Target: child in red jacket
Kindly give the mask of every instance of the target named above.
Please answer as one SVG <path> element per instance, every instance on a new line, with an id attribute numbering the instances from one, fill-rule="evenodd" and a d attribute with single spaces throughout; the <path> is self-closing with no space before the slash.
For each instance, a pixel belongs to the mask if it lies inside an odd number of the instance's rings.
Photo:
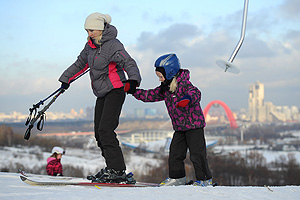
<path id="1" fill-rule="evenodd" d="M 54 147 L 52 150 L 52 155 L 47 159 L 47 163 L 46 170 L 48 175 L 53 176 L 63 176 L 63 171 L 61 161 L 60 163 L 63 154 L 65 153 L 64 149 L 60 147 Z"/>

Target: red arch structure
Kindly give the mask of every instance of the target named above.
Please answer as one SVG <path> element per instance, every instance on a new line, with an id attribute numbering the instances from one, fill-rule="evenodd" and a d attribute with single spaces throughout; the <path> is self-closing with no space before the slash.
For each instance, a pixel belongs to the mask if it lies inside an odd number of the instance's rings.
<path id="1" fill-rule="evenodd" d="M 204 108 L 203 113 L 205 118 L 207 114 L 212 105 L 217 104 L 221 105 L 224 109 L 226 113 L 228 119 L 230 123 L 230 127 L 235 129 L 235 128 L 239 127 L 238 126 L 235 119 L 234 120 L 233 114 L 229 107 L 223 102 L 219 100 L 216 100 L 211 102 Z"/>

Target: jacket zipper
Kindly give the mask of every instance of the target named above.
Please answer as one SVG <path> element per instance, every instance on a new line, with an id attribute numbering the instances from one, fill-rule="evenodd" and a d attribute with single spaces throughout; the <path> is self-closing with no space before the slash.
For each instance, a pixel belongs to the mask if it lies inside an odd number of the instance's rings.
<path id="1" fill-rule="evenodd" d="M 100 54 L 101 50 L 101 45 L 94 55 L 93 60 L 92 66 L 94 66 L 94 62 L 97 55 Z"/>
<path id="2" fill-rule="evenodd" d="M 98 53 L 99 55 L 101 51 L 101 45 L 98 50 L 96 52 L 93 57 L 92 68 L 94 65 L 95 59 Z M 93 84 L 93 79 L 91 82 L 91 85 L 94 91 L 96 91 L 96 90 Z M 92 74 L 92 70 L 91 70 L 90 71 L 90 72 L 94 78 L 93 72 Z M 90 70 L 91 68 L 90 66 Z"/>

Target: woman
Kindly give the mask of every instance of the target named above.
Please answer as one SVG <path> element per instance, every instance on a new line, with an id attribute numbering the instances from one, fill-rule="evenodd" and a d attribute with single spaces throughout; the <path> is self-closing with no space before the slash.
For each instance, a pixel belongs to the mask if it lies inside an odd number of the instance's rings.
<path id="1" fill-rule="evenodd" d="M 120 182 L 124 181 L 126 176 L 125 172 L 126 168 L 122 152 L 115 131 L 119 123 L 119 118 L 125 98 L 124 86 L 126 83 L 127 93 L 130 93 L 134 88 L 140 84 L 141 78 L 139 70 L 136 63 L 127 52 L 122 44 L 117 38 L 117 30 L 114 26 L 110 24 L 111 20 L 111 16 L 98 13 L 93 13 L 87 17 L 85 22 L 84 27 L 88 34 L 87 42 L 74 64 L 64 71 L 59 80 L 62 84 L 62 88 L 67 89 L 71 80 L 83 73 L 86 69 L 90 68 L 90 77 L 93 92 L 97 98 L 95 107 L 94 124 L 95 137 L 98 145 L 101 150 L 106 163 L 106 168 L 102 169 L 94 176 L 89 177 L 94 181 L 101 182 Z M 126 80 L 124 70 L 127 74 L 129 80 Z"/>

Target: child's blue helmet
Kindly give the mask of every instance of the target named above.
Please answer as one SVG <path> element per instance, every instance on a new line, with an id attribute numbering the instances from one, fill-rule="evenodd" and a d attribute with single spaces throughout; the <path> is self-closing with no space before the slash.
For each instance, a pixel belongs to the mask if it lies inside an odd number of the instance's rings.
<path id="1" fill-rule="evenodd" d="M 165 54 L 167 55 L 160 56 L 155 62 L 154 66 L 157 68 L 162 68 L 165 70 L 165 74 L 164 74 L 166 79 L 169 80 L 170 80 L 177 74 L 180 69 L 180 64 L 179 60 L 176 55 L 177 54 Z"/>

